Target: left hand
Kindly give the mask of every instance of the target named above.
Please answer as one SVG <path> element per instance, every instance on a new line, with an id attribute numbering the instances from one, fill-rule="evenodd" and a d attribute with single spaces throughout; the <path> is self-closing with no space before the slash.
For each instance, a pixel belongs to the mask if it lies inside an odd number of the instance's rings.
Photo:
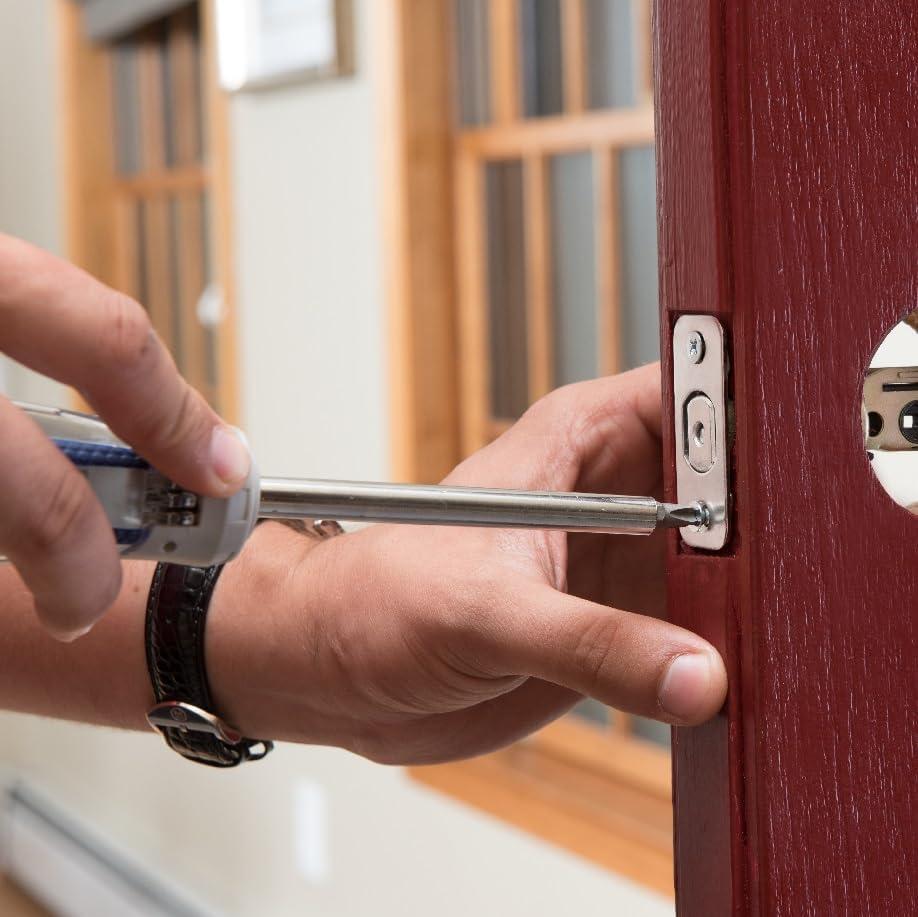
<path id="1" fill-rule="evenodd" d="M 219 711 L 248 735 L 341 746 L 384 763 L 426 763 L 480 754 L 515 741 L 565 713 L 585 695 L 626 711 L 672 723 L 699 724 L 719 711 L 726 693 L 725 667 L 715 649 L 700 637 L 658 619 L 664 612 L 663 536 L 629 537 L 542 531 L 379 525 L 314 546 L 286 528 L 262 525 L 239 561 L 226 570 L 214 596 L 208 630 L 208 665 Z M 661 484 L 659 365 L 617 377 L 566 387 L 541 400 L 505 435 L 461 464 L 447 479 L 448 483 L 543 490 L 656 494 Z"/>

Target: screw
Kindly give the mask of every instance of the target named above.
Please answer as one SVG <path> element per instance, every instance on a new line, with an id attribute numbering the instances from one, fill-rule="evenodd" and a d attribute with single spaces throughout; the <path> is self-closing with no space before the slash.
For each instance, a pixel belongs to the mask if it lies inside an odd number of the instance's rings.
<path id="1" fill-rule="evenodd" d="M 710 506 L 706 503 L 702 501 L 698 501 L 692 505 L 699 512 L 699 522 L 694 531 L 702 532 L 707 530 L 711 527 L 712 521 L 712 514 Z"/>
<path id="2" fill-rule="evenodd" d="M 687 348 L 688 357 L 691 363 L 698 364 L 703 361 L 705 353 L 705 344 L 703 336 L 698 331 L 692 331 L 688 337 Z"/>

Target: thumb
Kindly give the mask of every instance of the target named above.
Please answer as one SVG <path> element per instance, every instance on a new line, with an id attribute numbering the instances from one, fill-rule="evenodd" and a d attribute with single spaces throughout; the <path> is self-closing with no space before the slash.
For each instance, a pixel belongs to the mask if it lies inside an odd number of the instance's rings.
<path id="1" fill-rule="evenodd" d="M 508 674 L 533 676 L 571 689 L 621 710 L 675 724 L 694 726 L 716 715 L 724 703 L 727 687 L 726 670 L 715 647 L 687 630 L 659 620 L 582 600 L 541 585 L 533 585 L 516 594 L 490 616 L 490 653 L 494 663 Z"/>

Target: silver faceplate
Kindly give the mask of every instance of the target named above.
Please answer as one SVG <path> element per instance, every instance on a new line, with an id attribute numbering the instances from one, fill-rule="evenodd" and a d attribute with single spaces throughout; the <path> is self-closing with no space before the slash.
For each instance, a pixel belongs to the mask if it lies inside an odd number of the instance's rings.
<path id="1" fill-rule="evenodd" d="M 729 534 L 729 482 L 728 427 L 726 389 L 727 360 L 724 330 L 719 321 L 711 315 L 681 316 L 674 326 L 673 349 L 677 501 L 681 503 L 703 502 L 710 511 L 709 524 L 704 527 L 684 527 L 680 531 L 683 542 L 695 548 L 718 551 L 726 545 Z M 708 419 L 713 412 L 713 427 Z"/>

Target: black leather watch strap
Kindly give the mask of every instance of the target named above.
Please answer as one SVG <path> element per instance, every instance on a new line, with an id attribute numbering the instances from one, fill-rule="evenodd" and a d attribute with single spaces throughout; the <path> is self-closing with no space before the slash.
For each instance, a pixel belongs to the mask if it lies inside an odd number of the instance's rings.
<path id="1" fill-rule="evenodd" d="M 147 606 L 145 643 L 148 669 L 157 703 L 148 713 L 148 719 L 176 752 L 193 761 L 219 767 L 232 767 L 245 761 L 263 758 L 273 747 L 271 742 L 245 738 L 215 715 L 206 671 L 204 647 L 205 626 L 210 599 L 222 567 L 191 567 L 159 563 L 154 574 Z"/>

